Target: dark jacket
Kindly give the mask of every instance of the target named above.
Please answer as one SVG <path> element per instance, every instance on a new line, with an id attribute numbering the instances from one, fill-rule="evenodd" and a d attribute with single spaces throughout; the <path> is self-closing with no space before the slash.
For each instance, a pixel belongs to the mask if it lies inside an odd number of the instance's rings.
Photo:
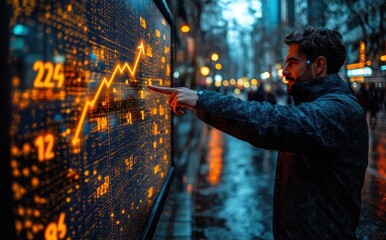
<path id="1" fill-rule="evenodd" d="M 355 232 L 359 221 L 361 196 L 368 156 L 368 130 L 364 111 L 350 91 L 346 83 L 336 73 L 311 81 L 293 84 L 294 105 L 273 105 L 267 102 L 244 101 L 232 96 L 224 96 L 212 91 L 206 91 L 199 97 L 196 108 L 196 116 L 206 123 L 218 129 L 260 148 L 279 150 L 276 174 L 274 197 L 273 224 L 274 238 L 282 239 L 356 239 Z"/>

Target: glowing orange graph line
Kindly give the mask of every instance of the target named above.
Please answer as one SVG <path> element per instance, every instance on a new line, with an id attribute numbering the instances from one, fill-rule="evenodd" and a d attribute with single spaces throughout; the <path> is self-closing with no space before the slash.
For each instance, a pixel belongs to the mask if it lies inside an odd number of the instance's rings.
<path id="1" fill-rule="evenodd" d="M 91 101 L 87 100 L 84 107 L 75 132 L 74 136 L 72 140 L 72 144 L 75 145 L 80 141 L 79 137 L 87 112 L 89 108 L 93 108 L 101 92 L 103 87 L 106 85 L 107 88 L 109 88 L 114 79 L 117 72 L 121 73 L 127 69 L 132 77 L 134 77 L 135 73 L 136 72 L 141 54 L 144 54 L 144 45 L 142 41 L 137 49 L 141 49 L 140 50 L 135 60 L 134 66 L 131 68 L 127 62 L 122 66 L 122 67 L 118 64 L 113 73 L 109 79 L 108 81 L 106 77 L 104 77 L 94 97 Z"/>

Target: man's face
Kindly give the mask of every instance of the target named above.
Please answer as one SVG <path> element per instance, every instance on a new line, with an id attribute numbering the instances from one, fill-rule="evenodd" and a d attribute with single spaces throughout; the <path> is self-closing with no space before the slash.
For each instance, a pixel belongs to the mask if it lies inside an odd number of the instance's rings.
<path id="1" fill-rule="evenodd" d="M 286 65 L 283 71 L 283 75 L 288 83 L 287 84 L 287 93 L 292 96 L 292 85 L 297 82 L 302 82 L 312 80 L 315 76 L 312 69 L 312 63 L 307 63 L 307 58 L 305 54 L 299 53 L 299 44 L 294 43 L 288 46 L 288 49 L 286 57 Z"/>

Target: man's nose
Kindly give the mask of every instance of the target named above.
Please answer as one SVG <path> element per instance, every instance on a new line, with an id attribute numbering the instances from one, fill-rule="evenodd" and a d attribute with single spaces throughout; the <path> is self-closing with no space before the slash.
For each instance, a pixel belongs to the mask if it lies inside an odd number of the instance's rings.
<path id="1" fill-rule="evenodd" d="M 288 76 L 289 72 L 287 68 L 287 64 L 283 69 L 282 73 L 284 77 L 285 76 Z"/>

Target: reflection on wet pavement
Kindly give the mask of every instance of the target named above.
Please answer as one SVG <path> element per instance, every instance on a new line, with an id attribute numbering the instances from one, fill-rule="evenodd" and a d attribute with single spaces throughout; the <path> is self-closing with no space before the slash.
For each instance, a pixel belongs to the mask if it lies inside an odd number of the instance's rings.
<path id="1" fill-rule="evenodd" d="M 357 233 L 358 239 L 386 239 L 386 116 L 385 111 L 381 111 L 378 116 L 378 125 L 374 131 L 370 130 L 369 161 L 364 186 L 362 192 L 362 206 L 361 217 Z"/>
<path id="2" fill-rule="evenodd" d="M 196 204 L 193 234 L 195 239 L 273 239 L 271 226 L 272 216 L 272 207 L 273 185 L 275 166 L 276 152 L 272 151 L 265 151 L 253 148 L 247 143 L 238 140 L 214 129 L 211 129 L 210 141 L 206 163 L 201 165 L 200 172 L 198 178 L 198 188 L 195 199 Z M 224 152 L 222 164 L 216 163 L 217 169 L 213 169 L 212 157 L 211 151 L 216 153 L 223 152 L 217 148 L 224 148 Z M 211 184 L 213 173 L 221 173 L 219 182 L 215 184 Z M 216 156 L 213 160 L 219 162 L 220 157 Z"/>
<path id="3" fill-rule="evenodd" d="M 195 195 L 195 207 L 193 215 L 193 224 L 192 235 L 194 239 L 273 239 L 272 230 L 272 211 L 273 189 L 276 161 L 276 151 L 269 151 L 255 148 L 248 144 L 216 130 L 211 128 L 207 155 L 205 161 L 201 163 L 197 183 Z M 384 111 L 379 113 L 378 125 L 375 130 L 370 132 L 370 141 L 369 162 L 364 186 L 362 192 L 362 209 L 360 222 L 357 231 L 357 238 L 363 240 L 372 239 L 386 239 L 386 117 Z"/>

